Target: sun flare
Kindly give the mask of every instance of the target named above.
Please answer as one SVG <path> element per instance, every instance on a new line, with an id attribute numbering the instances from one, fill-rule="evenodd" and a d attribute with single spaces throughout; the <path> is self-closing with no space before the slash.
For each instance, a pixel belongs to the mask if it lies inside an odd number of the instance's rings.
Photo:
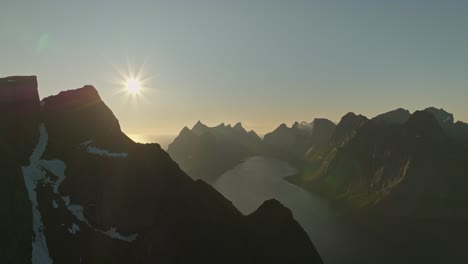
<path id="1" fill-rule="evenodd" d="M 135 79 L 128 79 L 127 82 L 127 89 L 129 93 L 133 94 L 137 94 L 139 91 L 141 86 L 139 81 Z"/>
<path id="2" fill-rule="evenodd" d="M 150 87 L 153 77 L 148 75 L 144 68 L 145 63 L 136 68 L 134 63 L 127 63 L 127 67 L 112 65 L 118 75 L 112 82 L 112 83 L 116 85 L 115 94 L 120 96 L 123 100 L 123 103 L 127 104 L 130 103 L 136 105 L 146 101 L 145 97 L 155 89 Z"/>

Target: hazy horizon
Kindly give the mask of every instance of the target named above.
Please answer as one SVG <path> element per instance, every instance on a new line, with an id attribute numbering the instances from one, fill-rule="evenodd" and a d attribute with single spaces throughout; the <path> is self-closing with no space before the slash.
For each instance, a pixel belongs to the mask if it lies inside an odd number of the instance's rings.
<path id="1" fill-rule="evenodd" d="M 291 124 L 295 121 L 311 121 L 316 117 L 324 117 L 336 122 L 349 111 L 369 117 L 401 107 L 412 111 L 430 106 L 442 108 L 454 114 L 455 120 L 468 120 L 468 75 L 468 15 L 468 2 L 411 0 L 407 1 L 360 0 L 354 1 L 210 1 L 98 1 L 61 2 L 47 1 L 10 1 L 3 4 L 0 13 L 0 29 L 2 36 L 0 76 L 23 75 L 38 75 L 40 97 L 90 84 L 95 86 L 103 99 L 118 118 L 125 133 L 133 135 L 176 135 L 185 126 L 192 127 L 199 119 L 209 126 L 241 122 L 248 129 L 264 135 L 282 123 Z M 124 84 L 129 78 L 141 80 L 142 90 L 135 95 L 129 94 Z"/>

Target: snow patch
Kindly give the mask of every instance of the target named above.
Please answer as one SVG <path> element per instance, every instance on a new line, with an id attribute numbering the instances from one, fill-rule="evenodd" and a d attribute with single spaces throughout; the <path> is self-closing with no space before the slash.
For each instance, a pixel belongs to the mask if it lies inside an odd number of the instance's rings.
<path id="1" fill-rule="evenodd" d="M 112 152 L 111 151 L 100 148 L 93 146 L 89 145 L 94 141 L 94 139 L 90 139 L 81 143 L 80 146 L 86 147 L 86 151 L 91 154 L 102 155 L 100 156 L 117 157 L 127 157 L 128 155 L 129 154 L 124 152 L 120 153 Z"/>
<path id="2" fill-rule="evenodd" d="M 74 222 L 70 228 L 68 228 L 69 233 L 73 235 L 77 234 L 80 230 L 79 226 L 75 223 Z"/>
<path id="3" fill-rule="evenodd" d="M 453 117 L 449 115 L 443 120 L 443 123 L 453 123 Z"/>
<path id="4" fill-rule="evenodd" d="M 93 154 L 104 156 L 113 157 L 115 158 L 120 157 L 127 157 L 128 155 L 128 153 L 123 153 L 125 152 L 120 153 L 116 153 L 103 149 L 92 146 L 87 146 L 86 150 L 87 150 L 88 153 Z"/>
<path id="5" fill-rule="evenodd" d="M 135 241 L 138 235 L 137 234 L 133 234 L 128 236 L 121 235 L 116 229 L 116 228 L 112 227 L 109 231 L 105 232 L 102 232 L 112 238 L 121 240 L 129 242 Z"/>
<path id="6" fill-rule="evenodd" d="M 40 183 L 48 183 L 52 185 L 54 194 L 60 194 L 59 188 L 66 176 L 65 175 L 66 164 L 60 160 L 42 160 L 41 158 L 46 149 L 48 142 L 48 135 L 44 123 L 39 126 L 40 131 L 39 140 L 29 159 L 30 165 L 22 167 L 23 176 L 28 193 L 29 200 L 31 201 L 33 218 L 33 231 L 34 235 L 32 241 L 32 264 L 54 263 L 50 257 L 44 232 L 44 227 L 38 206 L 37 195 L 37 185 Z M 137 238 L 138 234 L 134 234 L 127 236 L 122 235 L 113 227 L 107 231 L 100 230 L 92 226 L 85 217 L 83 213 L 83 206 L 75 204 L 71 204 L 71 198 L 68 196 L 62 196 L 65 206 L 72 214 L 75 218 L 96 231 L 115 239 L 131 242 Z M 101 149 L 88 145 L 92 143 L 93 139 L 81 143 L 82 146 L 87 146 L 87 152 L 93 154 L 115 157 L 127 157 L 128 153 L 113 153 L 107 150 Z M 69 233 L 75 235 L 81 228 L 75 223 L 68 229 Z M 57 177 L 55 181 L 48 177 L 45 169 Z M 55 208 L 59 208 L 59 203 L 54 199 L 51 204 Z"/>
<path id="7" fill-rule="evenodd" d="M 70 197 L 68 196 L 63 196 L 62 199 L 64 202 L 66 207 L 67 205 L 67 208 L 70 203 Z"/>
<path id="8" fill-rule="evenodd" d="M 41 181 L 45 179 L 46 172 L 40 167 L 39 161 L 46 148 L 48 141 L 48 135 L 44 124 L 40 124 L 40 130 L 39 141 L 29 159 L 30 163 L 29 166 L 23 166 L 22 170 L 26 188 L 27 188 L 29 200 L 31 201 L 33 221 L 33 231 L 34 235 L 32 241 L 32 264 L 53 263 L 52 259 L 50 257 L 44 232 L 44 227 L 38 206 L 37 195 L 37 186 Z"/>
<path id="9" fill-rule="evenodd" d="M 94 140 L 95 139 L 90 139 L 92 140 L 85 141 L 80 144 L 82 146 L 86 146 L 93 142 Z"/>
<path id="10" fill-rule="evenodd" d="M 86 224 L 90 225 L 87 220 L 84 216 L 83 212 L 84 208 L 80 205 L 73 204 L 68 206 L 67 207 L 67 208 L 76 218 L 82 222 L 86 223 Z"/>
<path id="11" fill-rule="evenodd" d="M 108 231 L 104 231 L 93 227 L 85 217 L 83 213 L 84 208 L 80 205 L 74 204 L 67 206 L 67 209 L 80 221 L 96 231 L 101 233 L 114 239 L 116 239 L 129 242 L 135 241 L 138 235 L 139 234 L 134 234 L 126 236 L 122 235 L 113 227 Z"/>
<path id="12" fill-rule="evenodd" d="M 54 193 L 58 194 L 59 193 L 58 189 L 61 184 L 65 178 L 65 172 L 66 166 L 64 162 L 60 160 L 40 160 L 39 163 L 44 169 L 46 169 L 53 174 L 58 177 L 58 180 L 56 180 L 53 186 L 53 189 Z"/>

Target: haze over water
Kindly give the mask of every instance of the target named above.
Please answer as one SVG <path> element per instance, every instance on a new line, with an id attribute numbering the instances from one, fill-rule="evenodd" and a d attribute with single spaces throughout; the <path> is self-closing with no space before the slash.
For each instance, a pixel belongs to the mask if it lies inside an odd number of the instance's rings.
<path id="1" fill-rule="evenodd" d="M 255 156 L 225 173 L 217 180 L 213 186 L 227 198 L 244 214 L 249 214 L 256 210 L 267 199 L 277 199 L 292 211 L 295 218 L 305 230 L 320 253 L 325 263 L 332 264 L 350 263 L 350 259 L 358 263 L 374 263 L 375 259 L 381 259 L 381 263 L 396 263 L 394 257 L 385 252 L 387 245 L 381 241 L 377 245 L 375 238 L 352 228 L 336 215 L 328 202 L 313 194 L 285 180 L 284 177 L 294 174 L 297 171 L 286 162 L 260 156 Z"/>

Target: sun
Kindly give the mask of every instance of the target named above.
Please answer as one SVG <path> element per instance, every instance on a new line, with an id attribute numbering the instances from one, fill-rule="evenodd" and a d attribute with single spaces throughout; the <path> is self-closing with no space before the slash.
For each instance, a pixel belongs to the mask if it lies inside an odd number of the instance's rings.
<path id="1" fill-rule="evenodd" d="M 145 71 L 144 66 L 145 64 L 140 65 L 139 67 L 134 67 L 132 63 L 127 63 L 126 67 L 116 66 L 118 65 L 111 64 L 118 75 L 112 82 L 112 83 L 116 85 L 114 92 L 114 95 L 118 95 L 122 97 L 125 104 L 130 103 L 135 104 L 139 104 L 143 101 L 146 101 L 146 96 L 156 89 L 147 85 L 151 85 L 151 81 L 153 77 L 148 75 Z"/>
<path id="2" fill-rule="evenodd" d="M 130 94 L 138 94 L 140 90 L 141 86 L 140 82 L 138 80 L 134 79 L 128 79 L 126 82 L 127 89 Z"/>

